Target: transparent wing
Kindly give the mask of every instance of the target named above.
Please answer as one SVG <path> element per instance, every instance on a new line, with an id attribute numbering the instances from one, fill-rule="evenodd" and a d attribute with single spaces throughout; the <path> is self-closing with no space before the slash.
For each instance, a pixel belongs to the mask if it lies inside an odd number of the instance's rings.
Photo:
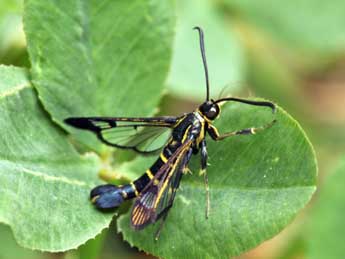
<path id="1" fill-rule="evenodd" d="M 66 123 L 77 128 L 89 130 L 95 133 L 102 142 L 108 145 L 125 149 L 131 149 L 139 153 L 154 153 L 160 150 L 167 141 L 171 134 L 171 129 L 178 119 L 175 117 L 165 117 L 143 118 L 121 118 L 93 117 L 77 117 L 75 118 L 69 118 L 65 120 Z"/>
<path id="2" fill-rule="evenodd" d="M 172 206 L 179 183 L 181 179 L 184 167 L 187 165 L 191 154 L 191 146 L 192 142 L 188 141 L 175 151 L 175 152 L 161 168 L 150 182 L 144 189 L 137 198 L 134 203 L 131 214 L 131 224 L 134 229 L 139 230 L 147 226 L 148 224 L 156 222 L 162 214 L 166 213 L 168 209 Z"/>

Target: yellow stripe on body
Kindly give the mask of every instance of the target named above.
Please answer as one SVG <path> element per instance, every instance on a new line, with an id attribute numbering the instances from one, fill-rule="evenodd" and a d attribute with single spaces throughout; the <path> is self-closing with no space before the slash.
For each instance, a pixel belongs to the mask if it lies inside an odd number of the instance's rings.
<path id="1" fill-rule="evenodd" d="M 154 178 L 154 176 L 150 170 L 151 169 L 147 169 L 146 171 L 146 175 L 148 176 L 150 180 Z"/>
<path id="2" fill-rule="evenodd" d="M 201 130 L 198 136 L 196 141 L 197 143 L 197 145 L 199 145 L 201 141 L 205 138 L 205 128 L 204 130 L 205 126 L 205 121 L 201 121 Z"/>
<path id="3" fill-rule="evenodd" d="M 161 160 L 165 163 L 169 160 L 164 156 L 163 151 L 160 155 Z"/>
<path id="4" fill-rule="evenodd" d="M 130 184 L 132 188 L 133 188 L 135 192 L 135 196 L 138 196 L 139 194 L 133 182 L 130 183 Z"/>
<path id="5" fill-rule="evenodd" d="M 174 125 L 173 128 L 175 128 L 185 119 L 187 115 L 185 115 L 177 121 Z"/>
<path id="6" fill-rule="evenodd" d="M 189 129 L 193 126 L 191 125 L 189 126 L 188 126 L 184 133 L 181 143 L 183 144 L 185 141 L 188 135 Z"/>
<path id="7" fill-rule="evenodd" d="M 95 196 L 91 199 L 92 204 L 93 203 L 95 203 L 100 196 L 101 195 L 97 195 Z"/>
<path id="8" fill-rule="evenodd" d="M 215 126 L 211 125 L 209 125 L 210 129 L 211 127 L 212 129 L 215 133 L 217 137 L 220 135 L 217 128 Z"/>
<path id="9" fill-rule="evenodd" d="M 203 114 L 202 113 L 200 110 L 201 109 L 197 109 L 196 111 L 201 117 L 203 119 L 209 123 L 211 123 L 211 120 L 209 119 Z"/>
<path id="10" fill-rule="evenodd" d="M 121 193 L 124 199 L 126 199 L 128 196 L 126 192 L 124 191 L 121 192 Z"/>

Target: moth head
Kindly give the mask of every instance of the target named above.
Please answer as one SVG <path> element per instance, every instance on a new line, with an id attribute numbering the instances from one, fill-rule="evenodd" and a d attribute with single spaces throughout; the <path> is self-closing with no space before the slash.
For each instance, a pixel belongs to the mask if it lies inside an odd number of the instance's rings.
<path id="1" fill-rule="evenodd" d="M 219 105 L 212 100 L 210 101 L 206 101 L 202 104 L 199 107 L 200 112 L 208 119 L 211 120 L 213 120 L 217 118 L 220 112 L 220 108 Z"/>

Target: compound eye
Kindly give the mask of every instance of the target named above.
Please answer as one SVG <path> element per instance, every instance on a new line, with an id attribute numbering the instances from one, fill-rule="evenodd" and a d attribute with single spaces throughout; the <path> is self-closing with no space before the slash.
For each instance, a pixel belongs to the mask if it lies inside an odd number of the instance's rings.
<path id="1" fill-rule="evenodd" d="M 214 107 L 212 107 L 207 113 L 207 117 L 211 119 L 215 118 L 217 115 L 217 109 Z"/>

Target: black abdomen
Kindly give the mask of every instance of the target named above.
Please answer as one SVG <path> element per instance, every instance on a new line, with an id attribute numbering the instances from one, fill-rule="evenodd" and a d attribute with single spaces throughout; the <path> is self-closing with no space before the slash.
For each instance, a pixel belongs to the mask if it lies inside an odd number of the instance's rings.
<path id="1" fill-rule="evenodd" d="M 90 198 L 97 208 L 102 209 L 106 209 L 115 208 L 119 206 L 126 200 L 131 199 L 138 196 L 140 193 L 154 177 L 159 171 L 162 167 L 182 144 L 190 133 L 193 123 L 196 117 L 191 113 L 184 117 L 172 131 L 172 136 L 168 143 L 163 149 L 158 158 L 150 168 L 140 177 L 134 181 L 128 184 L 121 186 L 117 186 L 109 184 L 99 186 L 95 188 L 91 191 Z"/>

